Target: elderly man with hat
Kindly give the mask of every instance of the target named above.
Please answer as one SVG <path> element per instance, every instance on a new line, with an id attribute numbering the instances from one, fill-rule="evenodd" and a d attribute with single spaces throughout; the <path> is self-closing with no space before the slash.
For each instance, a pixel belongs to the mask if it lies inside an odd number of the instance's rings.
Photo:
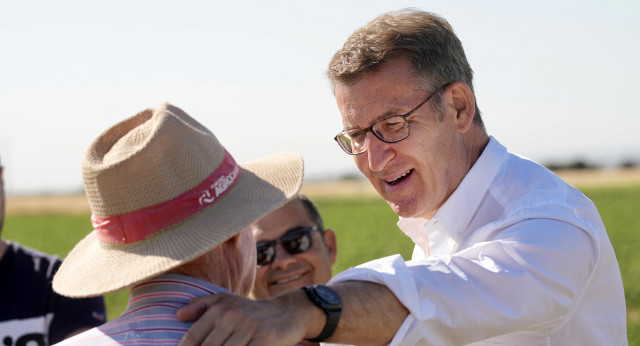
<path id="1" fill-rule="evenodd" d="M 76 245 L 65 260 L 54 278 L 53 287 L 58 293 L 71 297 L 94 297 L 130 286 L 129 304 L 121 316 L 103 325 L 64 341 L 68 345 L 110 343 L 177 344 L 190 325 L 177 320 L 176 311 L 195 297 L 220 293 L 247 295 L 254 282 L 256 266 L 255 244 L 250 225 L 264 215 L 282 205 L 297 193 L 302 182 L 303 164 L 300 155 L 293 153 L 275 154 L 238 165 L 210 131 L 180 109 L 167 103 L 157 108 L 145 110 L 113 126 L 94 140 L 87 150 L 83 162 L 83 174 L 86 193 L 92 210 L 93 231 Z"/>

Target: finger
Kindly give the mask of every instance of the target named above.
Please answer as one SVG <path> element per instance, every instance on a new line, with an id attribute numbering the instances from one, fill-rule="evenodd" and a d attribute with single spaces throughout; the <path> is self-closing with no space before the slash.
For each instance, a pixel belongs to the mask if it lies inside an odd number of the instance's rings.
<path id="1" fill-rule="evenodd" d="M 191 327 L 188 332 L 193 334 L 185 337 L 191 342 L 195 342 L 196 345 L 209 345 L 213 346 L 224 345 L 244 345 L 246 342 L 239 341 L 235 343 L 229 343 L 229 340 L 233 333 L 237 332 L 239 322 L 244 318 L 240 311 L 227 311 L 223 312 L 225 304 L 224 299 L 222 302 L 218 301 L 218 305 L 210 307 Z M 230 307 L 226 306 L 227 310 Z"/>
<path id="2" fill-rule="evenodd" d="M 177 318 L 181 321 L 186 322 L 192 322 L 198 319 L 205 312 L 208 307 L 212 305 L 215 299 L 215 295 L 199 297 L 192 299 L 188 305 L 178 310 L 177 314 Z"/>
<path id="3" fill-rule="evenodd" d="M 231 320 L 225 318 L 224 322 L 225 326 L 221 328 L 217 328 L 215 332 L 212 331 L 202 344 L 205 345 L 209 345 L 222 346 L 226 345 L 237 346 L 247 345 L 251 339 L 251 334 L 242 328 L 238 327 L 238 323 L 235 323 Z"/>
<path id="4" fill-rule="evenodd" d="M 194 323 L 184 335 L 181 340 L 179 344 L 181 346 L 191 346 L 206 345 L 209 343 L 204 343 L 205 339 L 213 334 L 213 330 L 215 326 L 215 322 L 210 316 L 207 311 Z"/>
<path id="5" fill-rule="evenodd" d="M 225 321 L 224 330 L 217 329 L 221 336 L 219 343 L 214 343 L 214 345 L 226 345 L 237 346 L 247 345 L 251 342 L 253 334 L 253 328 L 255 328 L 255 324 L 252 324 L 248 319 L 244 318 L 242 314 L 237 311 L 229 311 L 225 317 Z"/>
<path id="6" fill-rule="evenodd" d="M 195 302 L 188 305 L 178 310 L 176 315 L 179 320 L 183 322 L 192 322 L 199 318 L 207 309 L 207 305 L 203 302 Z"/>
<path id="7" fill-rule="evenodd" d="M 223 345 L 229 345 L 233 346 L 240 345 L 250 345 L 252 341 L 252 335 L 249 333 L 244 332 L 240 331 L 236 331 L 227 339 Z"/>
<path id="8" fill-rule="evenodd" d="M 190 304 L 178 311 L 178 316 L 187 317 L 191 317 L 196 316 L 197 320 L 183 336 L 179 344 L 181 346 L 192 346 L 203 345 L 204 340 L 215 327 L 215 318 L 217 314 L 214 310 L 213 302 L 215 301 L 215 296 L 208 296 L 193 299 Z M 180 311 L 184 309 L 184 313 Z M 186 320 L 187 322 L 192 320 Z"/>

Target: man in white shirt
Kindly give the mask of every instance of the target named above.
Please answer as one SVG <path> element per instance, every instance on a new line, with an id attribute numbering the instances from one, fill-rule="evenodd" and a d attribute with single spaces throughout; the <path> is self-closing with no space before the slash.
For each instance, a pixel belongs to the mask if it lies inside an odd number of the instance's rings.
<path id="1" fill-rule="evenodd" d="M 216 302 L 186 334 L 182 344 L 221 344 L 219 339 L 206 336 L 212 331 L 226 330 L 226 341 L 236 344 L 284 344 L 303 338 L 324 339 L 333 343 L 412 345 L 626 345 L 626 312 L 622 282 L 614 252 L 595 206 L 589 199 L 538 164 L 515 155 L 486 133 L 473 92 L 472 73 L 460 42 L 444 19 L 426 12 L 408 10 L 382 15 L 355 32 L 331 60 L 328 73 L 345 128 L 335 139 L 344 151 L 353 156 L 356 164 L 400 218 L 399 226 L 416 244 L 412 260 L 406 262 L 399 256 L 383 258 L 340 273 L 320 292 L 325 299 L 318 300 L 308 289 L 245 305 L 224 297 L 206 297 L 182 310 L 182 318 L 194 318 L 202 307 Z"/>

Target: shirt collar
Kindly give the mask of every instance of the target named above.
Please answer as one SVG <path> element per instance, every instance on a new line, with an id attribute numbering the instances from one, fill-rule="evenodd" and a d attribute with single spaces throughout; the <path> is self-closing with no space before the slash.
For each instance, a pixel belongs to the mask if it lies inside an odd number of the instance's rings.
<path id="1" fill-rule="evenodd" d="M 195 297 L 219 293 L 227 293 L 232 294 L 229 290 L 206 281 L 185 275 L 169 273 L 164 273 L 152 278 L 148 279 L 133 286 L 130 291 L 128 310 L 156 301 L 170 301 L 186 305 L 191 299 Z M 175 292 L 180 292 L 180 294 L 175 294 Z"/>
<path id="2" fill-rule="evenodd" d="M 431 219 L 417 218 L 400 218 L 398 225 L 401 230 L 414 240 L 416 244 L 423 248 L 426 254 L 449 253 L 459 244 L 465 232 L 505 159 L 507 158 L 507 149 L 491 136 L 489 142 L 478 159 L 453 193 L 440 208 Z M 420 244 L 419 241 L 428 242 L 429 246 Z"/>

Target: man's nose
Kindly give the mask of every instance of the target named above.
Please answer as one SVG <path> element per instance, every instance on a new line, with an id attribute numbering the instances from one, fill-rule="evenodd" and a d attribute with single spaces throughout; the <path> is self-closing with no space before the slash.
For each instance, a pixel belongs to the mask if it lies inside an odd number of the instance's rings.
<path id="1" fill-rule="evenodd" d="M 275 248 L 276 253 L 275 256 L 274 260 L 272 264 L 275 267 L 282 268 L 280 269 L 285 269 L 291 264 L 295 262 L 296 260 L 294 255 L 290 254 L 283 248 L 281 244 L 277 244 Z"/>
<path id="2" fill-rule="evenodd" d="M 365 153 L 367 156 L 369 167 L 372 172 L 382 171 L 386 165 L 391 159 L 393 157 L 393 153 L 390 149 L 390 144 L 383 141 L 378 138 L 371 132 L 367 134 L 366 144 L 367 149 Z"/>

